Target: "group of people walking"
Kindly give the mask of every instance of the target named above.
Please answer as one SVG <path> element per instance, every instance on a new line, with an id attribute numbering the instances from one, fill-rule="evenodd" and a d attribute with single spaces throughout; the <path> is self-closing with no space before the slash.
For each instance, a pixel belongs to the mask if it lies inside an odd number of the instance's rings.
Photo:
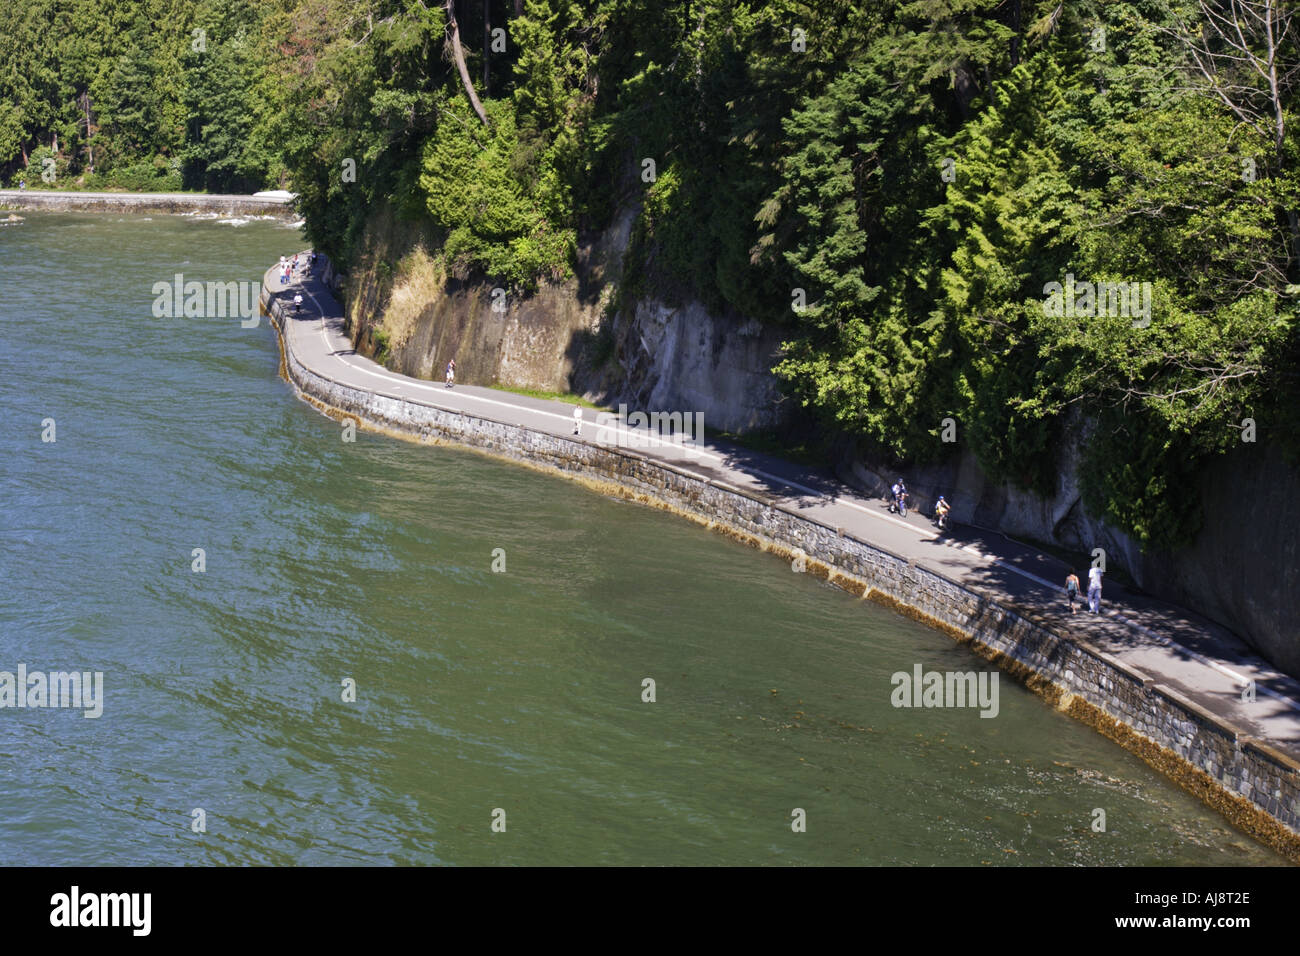
<path id="1" fill-rule="evenodd" d="M 287 285 L 293 278 L 307 275 L 313 270 L 316 262 L 316 254 L 312 252 L 305 255 L 295 253 L 291 258 L 281 255 L 279 263 L 280 285 Z"/>
<path id="2" fill-rule="evenodd" d="M 278 267 L 281 287 L 286 285 L 296 277 L 303 277 L 310 274 L 314 269 L 316 261 L 316 255 L 314 251 L 304 255 L 295 253 L 291 258 L 281 255 Z M 293 299 L 295 312 L 301 312 L 303 297 L 301 292 L 296 292 Z"/>

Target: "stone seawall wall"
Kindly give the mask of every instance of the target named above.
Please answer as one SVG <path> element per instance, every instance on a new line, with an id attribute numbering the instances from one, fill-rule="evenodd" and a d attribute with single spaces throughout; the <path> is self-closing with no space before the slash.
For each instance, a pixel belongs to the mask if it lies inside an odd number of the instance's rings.
<path id="1" fill-rule="evenodd" d="M 281 304 L 264 293 L 263 299 L 281 336 L 284 374 L 308 401 L 335 417 L 353 417 L 376 430 L 425 441 L 453 443 L 581 480 L 600 489 L 673 511 L 736 539 L 787 558 L 805 558 L 807 570 L 848 591 L 940 629 L 1019 680 L 1070 716 L 1083 720 L 1185 787 L 1239 826 L 1292 859 L 1300 862 L 1300 765 L 1083 641 L 1071 640 L 965 586 L 769 500 L 623 449 L 537 432 L 509 422 L 471 416 L 412 399 L 345 386 L 300 364 L 283 329 Z"/>
<path id="2" fill-rule="evenodd" d="M 228 216 L 270 216 L 278 219 L 295 220 L 299 217 L 292 206 L 281 200 L 209 194 L 85 194 L 36 190 L 0 192 L 0 208 L 28 210 L 86 211 L 114 211 L 134 213 L 215 213 Z"/>

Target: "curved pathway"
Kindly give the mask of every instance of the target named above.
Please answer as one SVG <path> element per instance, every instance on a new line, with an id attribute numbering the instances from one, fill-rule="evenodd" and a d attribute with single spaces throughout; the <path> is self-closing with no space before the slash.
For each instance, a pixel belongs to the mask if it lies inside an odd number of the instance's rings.
<path id="1" fill-rule="evenodd" d="M 785 506 L 934 571 L 1056 633 L 1102 651 L 1186 697 L 1226 723 L 1300 764 L 1300 682 L 1276 670 L 1227 630 L 1184 609 L 1128 591 L 1111 580 L 1105 584 L 1102 615 L 1068 614 L 1063 597 L 1064 563 L 998 534 L 959 525 L 941 535 L 927 518 L 914 513 L 905 520 L 888 513 L 886 502 L 862 496 L 828 473 L 710 438 L 692 450 L 619 425 L 621 436 L 635 431 L 637 453 L 697 476 L 780 501 Z M 283 286 L 273 266 L 264 277 L 265 289 L 283 304 L 284 331 L 298 360 L 310 370 L 354 388 L 593 443 L 597 438 L 596 412 L 585 408 L 579 436 L 574 436 L 573 405 L 463 384 L 452 388 L 392 372 L 356 352 L 343 327 L 343 311 L 318 274 L 298 277 Z M 1243 700 L 1243 688 L 1255 681 L 1255 701 Z M 299 291 L 304 296 L 302 311 L 295 313 L 291 299 Z M 437 356 L 434 367 L 443 367 L 448 356 Z"/>

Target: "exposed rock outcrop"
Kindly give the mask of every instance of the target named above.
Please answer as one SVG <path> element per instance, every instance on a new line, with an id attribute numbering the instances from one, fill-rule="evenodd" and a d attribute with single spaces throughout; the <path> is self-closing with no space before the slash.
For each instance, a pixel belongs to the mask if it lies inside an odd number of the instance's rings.
<path id="1" fill-rule="evenodd" d="M 348 318 L 357 347 L 369 356 L 386 352 L 387 365 L 404 374 L 427 379 L 438 378 L 448 359 L 456 359 L 458 380 L 471 383 L 577 393 L 611 406 L 621 402 L 648 411 L 703 413 L 707 427 L 734 432 L 775 427 L 781 420 L 779 388 L 770 370 L 780 346 L 781 332 L 756 323 L 711 315 L 696 301 L 673 308 L 651 296 L 617 309 L 615 295 L 636 210 L 626 208 L 610 227 L 580 247 L 576 278 L 543 286 L 532 295 L 517 298 L 487 283 L 468 283 L 448 276 L 428 251 L 435 243 L 415 226 L 395 221 L 390 210 L 379 212 L 367 233 L 360 262 L 352 269 L 347 288 Z"/>

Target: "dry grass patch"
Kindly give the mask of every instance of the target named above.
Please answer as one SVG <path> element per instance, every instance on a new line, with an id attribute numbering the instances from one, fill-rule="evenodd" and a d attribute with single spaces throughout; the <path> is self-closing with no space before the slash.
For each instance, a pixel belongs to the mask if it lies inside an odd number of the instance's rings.
<path id="1" fill-rule="evenodd" d="M 402 348 L 410 339 L 425 308 L 442 295 L 446 280 L 446 271 L 441 259 L 430 255 L 421 243 L 399 261 L 394 276 L 390 298 L 381 320 L 381 329 L 388 334 L 389 349 L 394 350 Z"/>

